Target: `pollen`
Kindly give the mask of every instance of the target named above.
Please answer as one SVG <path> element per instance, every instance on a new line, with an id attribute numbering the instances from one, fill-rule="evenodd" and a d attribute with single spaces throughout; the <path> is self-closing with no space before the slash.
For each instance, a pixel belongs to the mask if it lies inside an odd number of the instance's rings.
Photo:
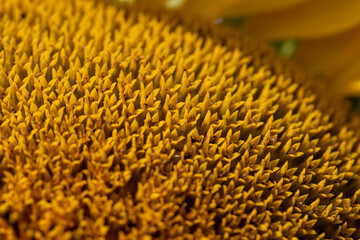
<path id="1" fill-rule="evenodd" d="M 293 66 L 277 58 L 271 48 L 224 27 L 191 19 L 172 12 L 145 12 L 126 5 L 85 0 L 4 0 L 0 6 L 0 239 L 285 239 L 360 239 L 360 121 L 348 111 L 347 103 L 330 97 Z"/>

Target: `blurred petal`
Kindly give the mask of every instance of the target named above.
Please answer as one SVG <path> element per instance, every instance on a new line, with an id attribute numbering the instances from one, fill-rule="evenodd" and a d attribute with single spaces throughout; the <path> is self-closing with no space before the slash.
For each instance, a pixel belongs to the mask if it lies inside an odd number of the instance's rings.
<path id="1" fill-rule="evenodd" d="M 165 5 L 167 1 L 165 0 L 132 0 L 130 1 L 134 1 L 137 6 L 142 6 L 140 7 L 153 10 L 156 9 L 160 9 L 164 8 Z"/>
<path id="2" fill-rule="evenodd" d="M 222 16 L 222 10 L 241 3 L 248 0 L 221 0 L 223 1 L 215 0 L 186 0 L 183 5 L 182 7 L 184 11 L 185 12 L 190 14 L 199 15 L 206 17 L 213 18 L 217 18 Z"/>
<path id="3" fill-rule="evenodd" d="M 316 75 L 321 75 L 327 78 L 339 73 L 341 69 L 344 69 L 356 59 L 360 56 L 360 25 L 357 27 L 345 32 L 334 36 L 316 39 L 306 40 L 301 40 L 294 56 L 294 60 L 305 69 Z"/>
<path id="4" fill-rule="evenodd" d="M 307 38 L 322 37 L 340 32 L 345 31 L 357 25 L 360 21 L 360 0 L 310 0 L 302 3 L 290 8 L 256 16 L 250 17 L 244 24 L 245 32 L 258 37 L 268 39 L 297 38 Z"/>
<path id="5" fill-rule="evenodd" d="M 334 78 L 333 89 L 336 91 L 340 91 L 341 94 L 348 96 L 360 97 L 360 56 L 357 56 L 359 57 L 355 60 L 337 76 Z"/>
<path id="6" fill-rule="evenodd" d="M 295 5 L 310 0 L 247 0 L 243 1 L 238 1 L 238 3 L 228 8 L 224 8 L 220 14 L 222 14 L 222 16 L 237 16 L 241 15 L 245 16 L 268 12 L 282 9 L 295 6 Z"/>
<path id="7" fill-rule="evenodd" d="M 185 0 L 167 0 L 165 4 L 166 7 L 172 9 L 178 8 L 182 6 L 184 1 Z"/>
<path id="8" fill-rule="evenodd" d="M 214 18 L 223 17 L 242 16 L 252 14 L 257 14 L 280 9 L 288 7 L 293 6 L 301 2 L 308 1 L 310 0 L 187 0 L 183 5 L 183 9 L 188 13 L 200 15 L 207 17 Z"/>

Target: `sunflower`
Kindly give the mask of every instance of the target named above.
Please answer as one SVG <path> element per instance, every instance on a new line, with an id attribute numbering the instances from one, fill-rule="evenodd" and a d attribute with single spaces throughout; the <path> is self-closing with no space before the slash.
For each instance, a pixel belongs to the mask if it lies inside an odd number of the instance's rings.
<path id="1" fill-rule="evenodd" d="M 188 14 L 199 15 L 203 17 L 212 19 L 242 17 L 241 30 L 245 33 L 269 41 L 286 41 L 295 39 L 298 45 L 292 60 L 309 72 L 313 76 L 325 81 L 331 91 L 344 96 L 357 96 L 360 92 L 360 2 L 356 0 L 346 0 L 342 1 L 334 0 L 227 0 L 220 1 L 216 0 L 169 0 L 147 1 L 137 0 L 141 2 L 150 2 L 153 7 L 165 6 L 169 8 L 179 8 Z"/>
<path id="2" fill-rule="evenodd" d="M 360 201 L 360 120 L 350 112 L 348 103 L 331 96 L 298 69 L 278 58 L 271 47 L 227 28 L 175 13 L 159 11 L 147 12 L 125 5 L 85 0 L 6 0 L 0 6 L 0 143 L 0 239 L 280 239 L 360 239 Z"/>

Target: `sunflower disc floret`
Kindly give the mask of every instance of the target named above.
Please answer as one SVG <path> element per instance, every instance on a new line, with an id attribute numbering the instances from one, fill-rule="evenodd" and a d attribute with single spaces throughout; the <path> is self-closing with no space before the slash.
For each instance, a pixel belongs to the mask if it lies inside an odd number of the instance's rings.
<path id="1" fill-rule="evenodd" d="M 355 122 L 349 118 L 345 110 L 333 111 L 337 106 L 330 106 L 328 113 L 323 106 L 329 99 L 322 100 L 279 60 L 272 57 L 270 48 L 243 38 L 236 38 L 214 26 L 200 24 L 169 13 L 148 13 L 134 11 L 125 6 L 80 0 L 55 1 L 51 0 L 5 0 L 0 7 L 0 239 L 203 239 L 324 239 L 348 239 L 360 237 L 359 223 L 360 195 L 359 160 L 360 146 Z"/>

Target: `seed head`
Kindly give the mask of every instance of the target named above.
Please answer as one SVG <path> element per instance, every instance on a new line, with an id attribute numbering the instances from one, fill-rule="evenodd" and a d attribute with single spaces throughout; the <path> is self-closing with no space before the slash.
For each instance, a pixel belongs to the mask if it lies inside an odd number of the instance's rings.
<path id="1" fill-rule="evenodd" d="M 54 1 L 6 0 L 0 7 L 0 163 L 0 236 L 4 239 L 131 239 L 146 238 L 171 239 L 176 238 L 187 239 L 207 237 L 211 239 L 313 239 L 342 239 L 359 238 L 360 198 L 359 121 L 348 113 L 342 102 L 327 97 L 318 89 L 311 88 L 310 83 L 298 70 L 275 58 L 271 48 L 226 29 L 167 13 L 147 13 L 132 10 L 125 6 L 81 0 Z"/>

